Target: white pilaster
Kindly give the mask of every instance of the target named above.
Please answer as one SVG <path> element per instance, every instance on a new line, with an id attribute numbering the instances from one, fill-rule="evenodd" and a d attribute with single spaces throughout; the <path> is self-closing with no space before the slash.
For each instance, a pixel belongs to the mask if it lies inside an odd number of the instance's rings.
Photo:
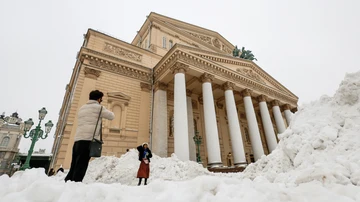
<path id="1" fill-rule="evenodd" d="M 208 155 L 208 166 L 213 167 L 222 165 L 221 157 L 219 140 L 215 109 L 211 82 L 215 76 L 206 73 L 201 77 L 202 83 L 203 81 L 202 87 L 203 103 L 204 111 L 205 129 L 206 139 L 206 143 Z"/>
<path id="2" fill-rule="evenodd" d="M 179 63 L 175 64 L 174 72 L 175 76 L 174 81 L 174 152 L 180 160 L 186 161 L 189 160 L 189 146 L 188 125 L 187 105 L 186 94 L 186 90 L 185 71 L 187 67 L 186 65 Z"/>
<path id="3" fill-rule="evenodd" d="M 247 120 L 251 143 L 254 154 L 254 156 L 255 160 L 256 160 L 260 159 L 263 154 L 264 156 L 264 152 L 262 144 L 259 130 L 258 125 L 256 118 L 256 116 L 253 105 L 250 93 L 250 90 L 246 89 L 242 92 L 245 107 L 245 111 Z"/>
<path id="4" fill-rule="evenodd" d="M 279 101 L 276 100 L 272 101 L 273 108 L 272 106 L 272 108 L 274 116 L 275 121 L 277 128 L 278 133 L 280 134 L 284 132 L 286 130 L 284 121 L 279 107 Z"/>
<path id="5" fill-rule="evenodd" d="M 240 127 L 237 111 L 234 97 L 233 90 L 235 85 L 233 83 L 227 82 L 223 85 L 225 91 L 225 95 L 226 109 L 228 119 L 228 123 L 230 136 L 231 138 L 232 152 L 234 159 L 234 164 L 235 166 L 246 165 L 246 159 L 242 137 Z"/>
<path id="6" fill-rule="evenodd" d="M 187 105 L 188 123 L 189 147 L 189 159 L 192 161 L 196 161 L 196 146 L 194 141 L 193 138 L 195 134 L 194 127 L 194 123 L 193 112 L 191 95 L 189 97 L 190 91 L 187 91 L 188 96 L 187 99 Z"/>
<path id="7" fill-rule="evenodd" d="M 151 144 L 153 153 L 161 157 L 167 157 L 168 150 L 168 142 L 167 111 L 167 85 L 159 82 L 155 84 L 154 103 L 153 113 L 152 146 Z"/>
<path id="8" fill-rule="evenodd" d="M 266 101 L 266 97 L 262 95 L 258 97 L 260 110 L 262 122 L 264 129 L 265 134 L 268 147 L 270 153 L 276 148 L 277 144 L 277 142 L 273 126 L 270 116 Z"/>

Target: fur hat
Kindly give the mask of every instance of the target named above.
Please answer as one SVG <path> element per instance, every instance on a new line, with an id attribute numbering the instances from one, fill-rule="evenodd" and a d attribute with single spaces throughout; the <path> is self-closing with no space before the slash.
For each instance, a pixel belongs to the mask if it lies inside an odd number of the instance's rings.
<path id="1" fill-rule="evenodd" d="M 150 145 L 146 142 L 145 142 L 141 145 L 144 146 L 146 144 L 148 146 Z"/>

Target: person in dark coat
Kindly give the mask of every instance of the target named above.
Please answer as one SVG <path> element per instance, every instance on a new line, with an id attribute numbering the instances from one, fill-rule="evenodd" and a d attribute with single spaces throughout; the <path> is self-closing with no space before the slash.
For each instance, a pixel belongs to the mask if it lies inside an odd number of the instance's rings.
<path id="1" fill-rule="evenodd" d="M 149 150 L 148 145 L 147 143 L 143 143 L 143 144 L 137 147 L 137 149 L 139 152 L 139 161 L 141 161 L 138 171 L 137 176 L 137 178 L 139 178 L 138 186 L 142 185 L 141 184 L 142 178 L 146 178 L 145 179 L 144 185 L 147 185 L 147 180 L 149 177 L 150 172 L 150 168 L 149 164 L 150 162 L 150 158 L 152 158 L 152 154 L 150 148 Z"/>

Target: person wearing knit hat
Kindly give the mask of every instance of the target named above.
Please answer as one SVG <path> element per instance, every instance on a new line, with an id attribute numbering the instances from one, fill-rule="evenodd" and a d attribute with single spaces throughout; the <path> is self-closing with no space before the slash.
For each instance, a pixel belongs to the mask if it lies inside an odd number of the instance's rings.
<path id="1" fill-rule="evenodd" d="M 138 186 L 142 185 L 141 184 L 142 178 L 146 178 L 145 179 L 144 185 L 147 185 L 147 180 L 149 177 L 150 172 L 150 168 L 149 163 L 150 163 L 150 159 L 152 156 L 151 150 L 148 147 L 148 142 L 147 144 L 146 142 L 141 145 L 137 147 L 137 149 L 139 152 L 139 158 L 140 164 L 137 175 L 137 178 L 139 178 Z"/>

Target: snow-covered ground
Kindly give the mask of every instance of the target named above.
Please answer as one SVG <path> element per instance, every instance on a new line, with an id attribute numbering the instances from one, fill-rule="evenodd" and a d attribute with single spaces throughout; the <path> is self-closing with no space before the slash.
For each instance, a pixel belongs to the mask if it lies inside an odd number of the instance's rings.
<path id="1" fill-rule="evenodd" d="M 331 202 L 360 201 L 360 72 L 352 74 L 348 74 L 333 97 L 323 96 L 319 100 L 300 107 L 298 112 L 293 116 L 293 120 L 290 126 L 284 133 L 279 135 L 280 141 L 278 147 L 269 156 L 264 156 L 254 164 L 249 165 L 243 173 L 223 174 L 210 173 L 195 162 L 181 162 L 175 155 L 168 158 L 161 158 L 155 155 L 152 160 L 150 177 L 148 186 L 133 186 L 137 184 L 136 174 L 139 163 L 136 150 L 132 150 L 120 158 L 112 157 L 102 157 L 91 162 L 83 183 L 63 182 L 64 174 L 51 177 L 47 177 L 42 169 L 34 169 L 16 173 L 10 179 L 7 175 L 0 176 L 0 201 L 13 202 L 37 201 L 35 202 L 64 201 L 145 201 L 205 201 L 268 201 L 302 201 Z"/>

